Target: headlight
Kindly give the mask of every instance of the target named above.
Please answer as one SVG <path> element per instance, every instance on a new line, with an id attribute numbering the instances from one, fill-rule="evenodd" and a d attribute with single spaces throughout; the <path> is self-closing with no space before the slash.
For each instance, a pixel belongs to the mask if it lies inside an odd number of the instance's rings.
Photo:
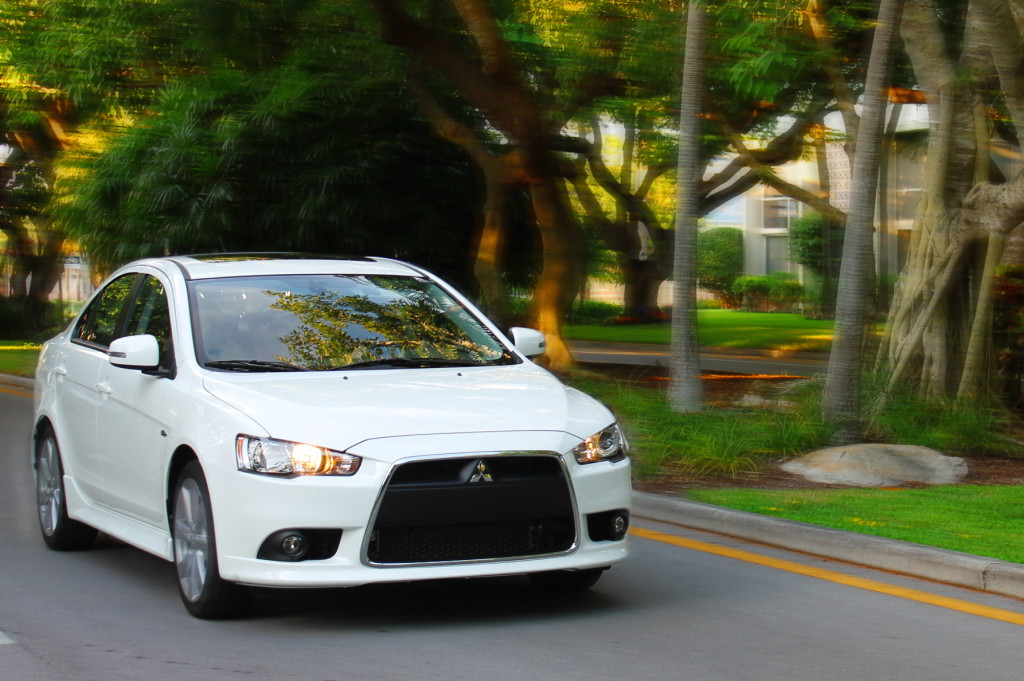
<path id="1" fill-rule="evenodd" d="M 239 470 L 285 476 L 294 475 L 332 475 L 351 476 L 358 470 L 362 458 L 349 454 L 311 445 L 267 438 L 261 438 L 239 435 L 236 440 L 236 457 Z"/>
<path id="2" fill-rule="evenodd" d="M 578 463 L 585 464 L 603 461 L 620 461 L 626 457 L 628 450 L 628 445 L 619 425 L 615 424 L 584 440 L 581 444 L 574 448 L 573 453 Z"/>

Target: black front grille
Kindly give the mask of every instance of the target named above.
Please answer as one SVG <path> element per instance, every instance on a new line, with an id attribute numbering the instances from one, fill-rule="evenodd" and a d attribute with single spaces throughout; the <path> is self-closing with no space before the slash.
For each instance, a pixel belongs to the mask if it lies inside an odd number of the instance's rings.
<path id="1" fill-rule="evenodd" d="M 559 460 L 551 456 L 514 455 L 510 456 L 476 457 L 414 462 L 402 465 L 393 474 L 379 506 L 367 551 L 368 562 L 380 564 L 469 561 L 543 555 L 568 551 L 576 543 L 576 527 L 569 487 Z"/>

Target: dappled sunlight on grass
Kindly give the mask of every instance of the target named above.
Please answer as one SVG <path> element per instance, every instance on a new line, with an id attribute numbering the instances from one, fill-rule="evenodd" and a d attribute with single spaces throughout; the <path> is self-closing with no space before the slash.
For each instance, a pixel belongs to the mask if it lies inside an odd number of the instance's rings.
<path id="1" fill-rule="evenodd" d="M 833 336 L 833 321 L 810 319 L 794 313 L 751 313 L 732 310 L 699 310 L 698 315 L 698 327 L 699 341 L 702 346 L 736 349 L 774 349 L 784 351 L 807 351 L 826 352 L 830 349 Z M 668 344 L 671 340 L 671 325 L 667 323 L 647 323 L 645 324 L 571 325 L 566 327 L 566 337 L 576 340 Z"/>
<path id="2" fill-rule="evenodd" d="M 30 343 L 7 344 L 0 344 L 0 351 L 24 351 L 28 350 L 37 351 L 42 348 L 40 344 Z"/>
<path id="3" fill-rule="evenodd" d="M 0 374 L 11 374 L 24 377 L 32 377 L 33 375 L 41 344 L 19 340 L 13 341 L 0 341 Z"/>

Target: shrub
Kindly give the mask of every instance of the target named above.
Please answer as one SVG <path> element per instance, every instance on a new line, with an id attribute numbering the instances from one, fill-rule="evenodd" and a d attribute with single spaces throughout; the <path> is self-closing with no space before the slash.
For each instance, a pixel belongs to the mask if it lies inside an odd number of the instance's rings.
<path id="1" fill-rule="evenodd" d="M 771 291 L 771 281 L 768 276 L 756 275 L 749 275 L 736 278 L 732 288 L 733 293 L 738 296 L 741 301 L 742 309 L 750 311 L 763 311 L 768 309 L 768 302 Z"/>
<path id="2" fill-rule="evenodd" d="M 789 272 L 776 272 L 770 275 L 750 275 L 737 278 L 733 286 L 733 292 L 742 300 L 742 309 L 750 311 L 772 311 L 789 310 L 800 301 L 803 294 L 803 287 Z"/>
<path id="3" fill-rule="evenodd" d="M 567 324 L 607 324 L 613 322 L 623 314 L 623 309 L 621 305 L 597 301 L 582 301 L 573 305 L 567 315 Z"/>
<path id="4" fill-rule="evenodd" d="M 718 296 L 726 307 L 734 308 L 739 306 L 741 299 L 734 291 L 733 284 L 743 271 L 743 234 L 740 229 L 721 227 L 700 232 L 697 237 L 697 278 L 698 286 Z"/>
<path id="5" fill-rule="evenodd" d="M 804 288 L 789 272 L 776 272 L 769 275 L 770 282 L 769 301 L 773 310 L 789 310 L 803 298 Z"/>
<path id="6" fill-rule="evenodd" d="M 52 301 L 40 302 L 24 298 L 16 298 L 0 297 L 0 339 L 26 339 L 47 338 L 57 332 L 64 321 L 61 303 Z"/>

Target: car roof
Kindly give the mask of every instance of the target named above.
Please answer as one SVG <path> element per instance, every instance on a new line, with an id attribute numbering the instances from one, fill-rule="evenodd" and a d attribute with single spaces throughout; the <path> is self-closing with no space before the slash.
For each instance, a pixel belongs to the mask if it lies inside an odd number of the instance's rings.
<path id="1" fill-rule="evenodd" d="M 211 254 L 166 257 L 140 262 L 150 264 L 171 263 L 180 270 L 186 280 L 206 279 L 222 277 L 257 276 L 297 274 L 368 274 L 410 276 L 424 276 L 425 272 L 407 263 L 387 258 L 336 258 L 328 256 L 289 253 L 219 253 Z"/>

